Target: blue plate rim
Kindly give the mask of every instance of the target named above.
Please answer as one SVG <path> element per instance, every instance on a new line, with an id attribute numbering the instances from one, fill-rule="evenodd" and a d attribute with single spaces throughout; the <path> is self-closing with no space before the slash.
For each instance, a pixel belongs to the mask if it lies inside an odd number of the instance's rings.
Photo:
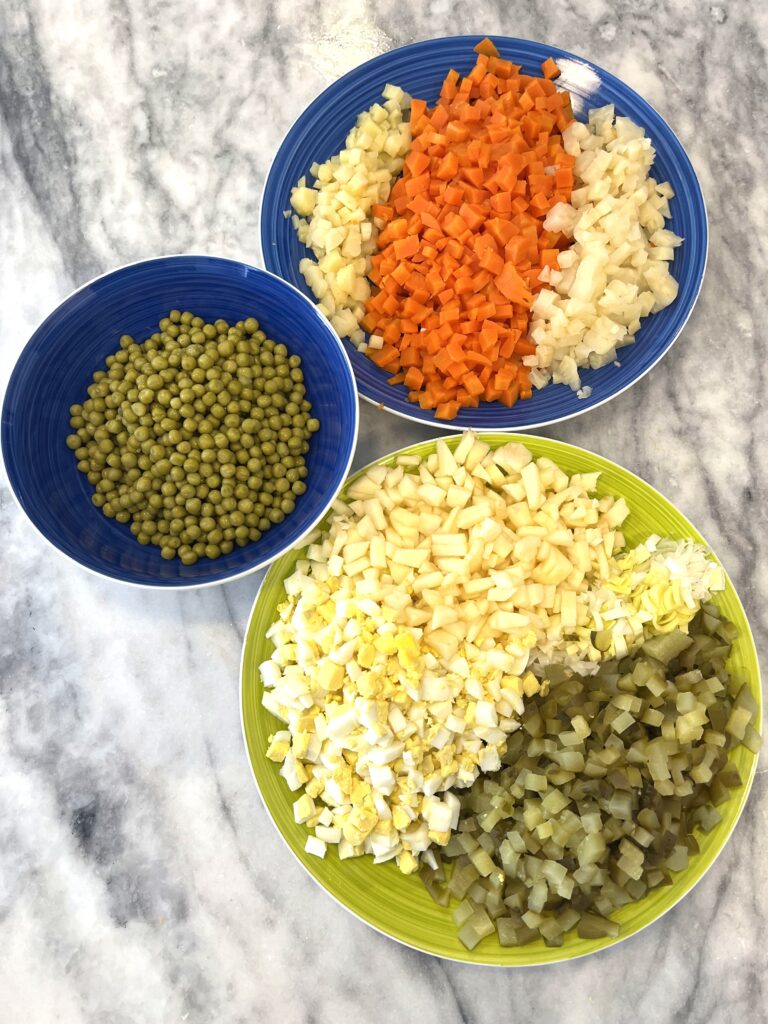
<path id="1" fill-rule="evenodd" d="M 269 164 L 260 197 L 257 231 L 259 261 L 266 271 L 281 276 L 269 268 L 265 247 L 264 202 L 276 162 L 288 139 L 303 119 L 308 116 L 329 90 L 390 54 L 400 53 L 427 43 L 443 43 L 449 41 L 475 45 L 485 38 L 511 44 L 531 45 L 546 48 L 554 58 L 576 61 L 596 72 L 610 84 L 616 83 L 639 99 L 661 122 L 677 145 L 696 185 L 696 199 L 703 217 L 703 260 L 694 291 L 686 314 L 655 359 L 636 376 L 622 387 L 595 401 L 582 400 L 583 406 L 563 415 L 517 425 L 490 424 L 474 425 L 468 422 L 438 421 L 431 410 L 424 410 L 420 415 L 397 408 L 368 395 L 358 384 L 358 395 L 361 400 L 398 418 L 446 432 L 462 429 L 522 433 L 575 419 L 604 405 L 623 394 L 649 374 L 668 353 L 685 328 L 698 302 L 708 267 L 710 230 L 706 202 L 700 180 L 689 154 L 665 117 L 643 96 L 616 75 L 582 56 L 542 41 L 494 33 L 486 35 L 468 34 L 428 37 L 388 49 L 356 65 L 321 89 L 294 119 L 285 133 Z"/>
<path id="2" fill-rule="evenodd" d="M 0 430 L 0 459 L 14 503 L 37 534 L 62 559 L 97 578 L 140 590 L 159 591 L 181 591 L 201 589 L 223 585 L 245 577 L 269 565 L 288 550 L 301 545 L 304 539 L 317 525 L 328 512 L 336 499 L 348 476 L 356 453 L 359 436 L 360 413 L 359 400 L 353 403 L 354 409 L 353 437 L 339 490 L 333 494 L 301 536 L 292 541 L 279 552 L 241 571 L 221 579 L 203 581 L 148 583 L 129 580 L 97 570 L 81 562 L 60 548 L 37 525 L 22 504 L 8 469 L 4 443 L 5 429 Z M 341 351 L 348 369 L 355 397 L 360 397 L 356 379 L 349 356 L 340 338 L 310 300 L 290 282 L 264 267 L 255 266 L 242 260 L 200 252 L 185 252 L 149 257 L 123 264 L 97 275 L 75 288 L 61 299 L 52 311 L 44 317 L 30 335 L 14 363 L 3 391 L 0 405 L 0 429 L 5 419 L 5 405 L 17 368 L 27 349 L 41 329 L 54 318 L 64 304 L 81 292 L 101 280 L 119 272 L 144 264 L 182 258 L 205 259 L 242 266 L 269 277 L 290 289 L 312 308 L 315 315 L 329 328 L 334 340 Z"/>

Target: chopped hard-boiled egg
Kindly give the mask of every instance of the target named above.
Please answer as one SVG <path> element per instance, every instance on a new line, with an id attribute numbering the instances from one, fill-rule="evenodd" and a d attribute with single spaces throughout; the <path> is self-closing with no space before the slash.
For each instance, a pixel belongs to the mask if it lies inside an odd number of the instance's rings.
<path id="1" fill-rule="evenodd" d="M 576 158 L 574 169 L 576 185 L 569 204 L 556 204 L 545 219 L 545 228 L 574 238 L 574 244 L 559 254 L 557 271 L 545 268 L 540 277 L 548 285 L 538 293 L 532 309 L 530 337 L 537 344 L 536 352 L 522 361 L 532 367 L 531 382 L 539 388 L 551 381 L 567 384 L 586 398 L 591 391 L 580 387 L 579 367 L 600 367 L 616 360 L 616 349 L 632 342 L 643 318 L 669 305 L 677 296 L 678 286 L 668 268 L 682 239 L 663 226 L 670 215 L 669 200 L 675 196 L 669 183 L 658 184 L 649 174 L 655 155 L 650 139 L 627 117 L 615 117 L 613 105 L 591 110 L 588 124 L 574 122 L 562 133 L 566 150 Z"/>
<path id="2" fill-rule="evenodd" d="M 324 163 L 310 168 L 316 183 L 311 188 L 303 177 L 292 191 L 293 223 L 299 238 L 313 253 L 316 259 L 303 258 L 298 267 L 318 301 L 318 307 L 341 337 L 348 337 L 359 348 L 366 348 L 365 337 L 360 325 L 370 293 L 368 276 L 381 222 L 374 217 L 373 205 L 387 201 L 393 180 L 400 173 L 410 145 L 410 126 L 407 119 L 410 97 L 396 86 L 387 85 L 383 91 L 384 101 L 359 115 L 356 124 L 347 136 L 344 150 Z"/>

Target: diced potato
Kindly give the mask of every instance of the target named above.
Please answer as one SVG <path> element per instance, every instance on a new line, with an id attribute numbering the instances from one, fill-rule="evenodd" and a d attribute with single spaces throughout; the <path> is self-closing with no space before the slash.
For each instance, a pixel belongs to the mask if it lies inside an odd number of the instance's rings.
<path id="1" fill-rule="evenodd" d="M 396 86 L 387 85 L 384 91 L 387 98 L 384 105 L 376 104 L 359 116 L 341 152 L 321 165 L 313 165 L 310 171 L 315 180 L 315 187 L 309 187 L 303 176 L 291 193 L 291 205 L 296 215 L 293 221 L 299 239 L 312 250 L 315 261 L 306 258 L 300 261 L 299 268 L 312 292 L 320 302 L 318 308 L 328 318 L 339 335 L 349 338 L 359 349 L 367 344 L 360 324 L 365 314 L 364 305 L 371 292 L 366 278 L 370 267 L 365 260 L 375 251 L 379 227 L 372 215 L 372 204 L 385 201 L 410 145 L 410 129 L 402 114 L 410 106 L 410 97 Z"/>

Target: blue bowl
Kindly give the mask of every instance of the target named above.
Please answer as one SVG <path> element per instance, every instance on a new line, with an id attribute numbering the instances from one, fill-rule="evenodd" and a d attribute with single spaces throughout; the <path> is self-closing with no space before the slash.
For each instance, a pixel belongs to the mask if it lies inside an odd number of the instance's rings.
<path id="1" fill-rule="evenodd" d="M 344 482 L 354 453 L 358 429 L 357 394 L 349 360 L 331 326 L 302 295 L 279 278 L 245 264 L 221 258 L 184 255 L 147 260 L 108 273 L 75 291 L 42 323 L 23 350 L 10 379 L 3 406 L 0 436 L 7 473 L 17 500 L 37 530 L 60 551 L 94 573 L 126 583 L 165 588 L 195 587 L 228 581 L 261 567 L 291 547 L 321 519 Z M 269 337 L 281 342 L 302 359 L 307 395 L 322 426 L 310 444 L 306 493 L 297 500 L 295 511 L 258 540 L 215 560 L 203 558 L 191 566 L 162 559 L 158 547 L 139 545 L 127 526 L 107 518 L 90 503 L 93 490 L 66 444 L 70 405 L 83 401 L 94 371 L 104 368 L 104 357 L 117 350 L 119 336 L 128 333 L 140 341 L 157 329 L 157 322 L 173 308 L 189 309 L 210 321 L 220 318 L 233 322 L 253 314 Z"/>
<path id="2" fill-rule="evenodd" d="M 619 350 L 620 365 L 581 371 L 582 383 L 592 388 L 591 397 L 580 400 L 568 386 L 551 384 L 508 410 L 497 402 L 462 411 L 447 424 L 408 401 L 405 387 L 387 385 L 387 374 L 345 340 L 361 396 L 395 414 L 444 429 L 523 430 L 540 427 L 576 416 L 617 396 L 647 373 L 671 346 L 689 317 L 702 284 L 707 256 L 708 232 L 704 203 L 697 177 L 680 142 L 660 115 L 640 96 L 614 76 L 580 57 L 544 44 L 512 38 L 493 37 L 502 56 L 522 66 L 525 73 L 539 75 L 541 62 L 551 56 L 562 70 L 556 84 L 572 93 L 575 115 L 584 121 L 590 108 L 614 103 L 618 115 L 627 116 L 645 129 L 657 152 L 652 174 L 671 183 L 676 193 L 669 228 L 686 239 L 670 269 L 679 282 L 679 295 L 672 305 L 646 319 L 633 344 Z M 298 269 L 299 260 L 311 253 L 299 243 L 292 225 L 282 214 L 289 206 L 290 190 L 316 160 L 321 162 L 339 151 L 358 114 L 380 99 L 383 88 L 389 81 L 431 104 L 437 100 L 443 78 L 451 66 L 465 75 L 475 62 L 474 48 L 480 36 L 455 36 L 419 42 L 387 52 L 357 67 L 323 91 L 294 123 L 278 151 L 266 181 L 261 210 L 261 244 L 265 266 L 313 298 Z"/>

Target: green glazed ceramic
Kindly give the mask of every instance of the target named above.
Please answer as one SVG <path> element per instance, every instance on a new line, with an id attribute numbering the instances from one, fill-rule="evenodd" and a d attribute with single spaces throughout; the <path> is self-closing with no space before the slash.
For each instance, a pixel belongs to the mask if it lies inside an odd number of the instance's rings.
<path id="1" fill-rule="evenodd" d="M 295 550 L 282 556 L 269 570 L 254 603 L 244 643 L 241 667 L 241 706 L 244 737 L 254 777 L 267 810 L 288 847 L 313 878 L 343 906 L 380 932 L 420 951 L 463 962 L 503 966 L 541 965 L 579 957 L 603 949 L 643 929 L 676 904 L 702 878 L 726 843 L 744 807 L 753 779 L 758 757 L 741 746 L 730 753 L 745 783 L 719 809 L 723 819 L 710 833 L 697 834 L 701 853 L 691 858 L 688 869 L 675 876 L 673 885 L 653 891 L 640 901 L 622 908 L 613 915 L 622 928 L 618 939 L 583 940 L 572 931 L 561 948 L 548 948 L 541 940 L 520 948 L 505 948 L 491 935 L 470 952 L 458 941 L 450 909 L 436 906 L 417 876 L 402 876 L 393 861 L 375 866 L 370 856 L 340 862 L 334 848 L 322 860 L 304 852 L 307 830 L 293 821 L 292 804 L 299 794 L 291 793 L 278 773 L 279 766 L 264 757 L 269 735 L 283 726 L 261 706 L 261 687 L 258 666 L 271 655 L 272 645 L 264 636 L 284 596 L 283 583 L 303 551 Z M 623 529 L 631 545 L 654 533 L 675 538 L 689 537 L 705 543 L 696 529 L 671 503 L 641 479 L 617 465 L 588 451 L 554 440 L 527 435 L 483 434 L 480 438 L 494 448 L 513 440 L 525 444 L 536 457 L 547 456 L 568 473 L 601 471 L 598 493 L 625 497 L 632 512 Z M 761 707 L 761 688 L 757 655 L 745 612 L 729 579 L 725 591 L 716 598 L 725 615 L 738 626 L 739 635 L 728 667 L 749 679 L 754 696 Z M 400 454 L 430 455 L 437 445 L 435 440 L 404 448 L 377 461 L 390 466 Z M 460 436 L 444 438 L 452 449 L 458 444 Z"/>

